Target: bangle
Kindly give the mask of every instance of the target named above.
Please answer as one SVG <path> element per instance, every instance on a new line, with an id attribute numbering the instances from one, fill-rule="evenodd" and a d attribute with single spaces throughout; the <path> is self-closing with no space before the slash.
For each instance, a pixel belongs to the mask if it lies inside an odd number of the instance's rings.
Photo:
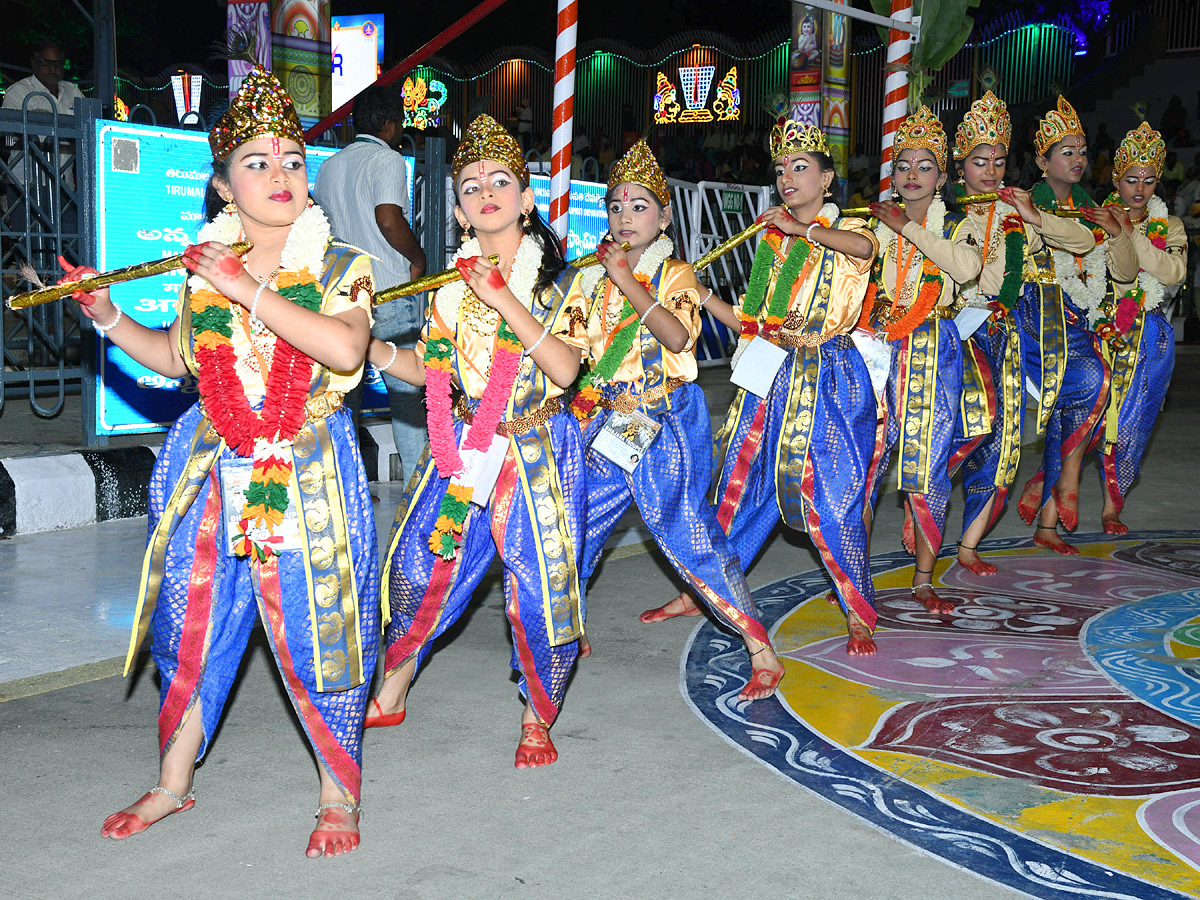
<path id="1" fill-rule="evenodd" d="M 645 321 L 651 312 L 657 307 L 661 307 L 661 300 L 656 299 L 652 304 L 641 317 L 642 321 Z"/>
<path id="2" fill-rule="evenodd" d="M 700 301 L 699 305 L 699 309 L 703 309 L 705 305 L 708 301 L 712 297 L 713 293 L 712 289 L 710 288 L 707 293 L 704 299 Z"/>
<path id="3" fill-rule="evenodd" d="M 383 367 L 375 366 L 380 373 L 383 373 L 393 365 L 396 360 L 398 353 L 398 348 L 396 344 L 391 341 L 384 341 L 383 343 L 387 346 L 391 347 L 391 355 L 387 363 Z"/>
<path id="4" fill-rule="evenodd" d="M 548 335 L 550 331 L 550 325 L 546 324 L 540 337 L 529 347 L 525 351 L 525 355 L 531 355 L 538 348 Z"/>
<path id="5" fill-rule="evenodd" d="M 814 243 L 811 234 L 812 229 L 819 224 L 815 221 L 808 226 L 805 234 L 805 238 L 810 244 Z"/>
<path id="6" fill-rule="evenodd" d="M 117 314 L 111 323 L 102 326 L 93 320 L 93 327 L 96 333 L 101 335 L 105 335 L 110 331 L 121 321 L 123 314 L 121 307 L 114 302 L 113 305 L 116 310 Z"/>
<path id="7" fill-rule="evenodd" d="M 251 306 L 249 311 L 252 326 L 258 329 L 262 329 L 262 324 L 256 314 L 257 306 L 263 290 L 267 287 L 268 281 L 260 282 L 254 294 Z"/>

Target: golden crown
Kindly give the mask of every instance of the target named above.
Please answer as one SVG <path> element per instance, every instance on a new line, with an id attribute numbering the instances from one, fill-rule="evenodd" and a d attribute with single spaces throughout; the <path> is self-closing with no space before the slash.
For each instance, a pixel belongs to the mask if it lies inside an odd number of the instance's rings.
<path id="1" fill-rule="evenodd" d="M 652 191 L 664 208 L 670 203 L 671 192 L 664 175 L 653 153 L 644 140 L 639 139 L 631 147 L 612 167 L 607 185 L 610 190 L 618 184 L 629 183 L 641 185 Z"/>
<path id="2" fill-rule="evenodd" d="M 1165 161 L 1166 147 L 1161 134 L 1150 127 L 1148 123 L 1143 121 L 1137 129 L 1129 131 L 1122 140 L 1115 152 L 1113 160 L 1112 179 L 1115 185 L 1129 168 L 1137 166 L 1151 167 L 1158 176 L 1161 172 Z"/>
<path id="3" fill-rule="evenodd" d="M 769 144 L 772 161 L 797 153 L 803 152 L 829 154 L 826 137 L 818 126 L 805 124 L 791 119 L 785 119 L 771 129 Z"/>
<path id="4" fill-rule="evenodd" d="M 275 76 L 259 65 L 243 81 L 234 100 L 210 132 L 209 141 L 214 159 L 223 161 L 242 143 L 266 135 L 273 135 L 294 140 L 304 152 L 305 136 L 292 99 Z"/>
<path id="5" fill-rule="evenodd" d="M 957 128 L 953 156 L 956 160 L 964 160 L 977 146 L 999 144 L 1004 146 L 1006 154 L 1011 145 L 1012 126 L 1010 116 L 1004 103 L 992 91 L 988 91 L 972 104 Z"/>
<path id="6" fill-rule="evenodd" d="M 1035 147 L 1038 155 L 1043 156 L 1050 147 L 1067 137 L 1073 135 L 1084 136 L 1084 131 L 1080 120 L 1075 110 L 1063 96 L 1059 94 L 1057 102 L 1057 109 L 1049 111 L 1040 122 L 1035 138 Z"/>
<path id="7" fill-rule="evenodd" d="M 917 112 L 908 116 L 901 124 L 895 133 L 893 144 L 893 160 L 904 150 L 927 149 L 933 154 L 941 171 L 947 171 L 947 136 L 940 121 L 927 106 L 922 105 Z"/>
<path id="8" fill-rule="evenodd" d="M 528 165 L 515 138 L 489 115 L 482 114 L 470 123 L 452 159 L 452 172 L 455 182 L 465 166 L 487 159 L 499 162 L 511 170 L 527 188 L 531 180 Z"/>

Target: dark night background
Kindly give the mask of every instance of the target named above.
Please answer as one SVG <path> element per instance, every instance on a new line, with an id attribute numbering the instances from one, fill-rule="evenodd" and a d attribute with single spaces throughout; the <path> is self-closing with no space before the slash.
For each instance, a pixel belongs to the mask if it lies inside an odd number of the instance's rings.
<path id="1" fill-rule="evenodd" d="M 752 40 L 790 21 L 791 0 L 580 0 L 579 44 L 600 38 L 615 38 L 647 50 L 681 31 L 712 30 L 739 40 Z M 118 35 L 117 61 L 120 75 L 152 76 L 177 63 L 207 64 L 213 43 L 222 39 L 225 21 L 224 0 L 195 0 L 186 4 L 165 3 L 160 0 L 115 0 Z M 73 69 L 67 75 L 75 80 L 87 79 L 92 65 L 92 27 L 71 0 L 6 0 L 4 29 L 0 29 L 0 64 L 27 66 L 31 48 L 40 38 L 53 37 L 62 44 Z M 507 45 L 535 46 L 553 54 L 555 0 L 509 0 L 440 53 L 449 61 L 468 61 Z M 334 15 L 382 12 L 386 15 L 386 62 L 393 64 L 438 34 L 477 4 L 463 0 L 443 3 L 334 0 Z M 1063 14 L 1078 19 L 1097 0 L 1049 0 L 1033 3 L 1016 0 L 983 0 L 973 13 L 978 21 L 1019 9 L 1030 20 L 1048 21 Z M 1125 7 L 1120 0 L 1110 4 L 1114 15 Z M 79 0 L 90 13 L 92 0 Z M 867 8 L 865 0 L 854 5 Z"/>

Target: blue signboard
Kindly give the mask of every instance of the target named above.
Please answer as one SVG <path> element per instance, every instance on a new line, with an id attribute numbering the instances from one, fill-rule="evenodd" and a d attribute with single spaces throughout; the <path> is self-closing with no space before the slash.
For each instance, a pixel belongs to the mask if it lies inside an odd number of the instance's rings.
<path id="1" fill-rule="evenodd" d="M 203 200 L 211 169 L 211 154 L 206 133 L 123 123 L 107 123 L 97 131 L 97 268 L 106 271 L 180 253 L 193 241 L 204 219 Z M 96 382 L 96 429 L 101 434 L 141 433 L 166 430 L 181 413 L 196 400 L 195 378 L 169 379 L 142 366 L 100 336 Z M 176 317 L 175 304 L 187 272 L 182 270 L 112 286 L 112 297 L 128 316 L 149 327 L 165 330 Z M 363 413 L 384 413 L 390 409 L 379 373 L 367 366 Z M 309 147 L 305 150 L 310 193 L 321 163 L 335 152 L 332 148 Z M 411 209 L 414 168 L 413 160 L 405 156 Z"/>
<path id="2" fill-rule="evenodd" d="M 577 181 L 572 180 L 568 210 L 568 231 L 566 253 L 568 260 L 593 252 L 603 236 L 609 231 L 605 200 L 606 184 Z M 543 175 L 531 175 L 530 182 L 534 191 L 538 210 L 544 220 L 549 221 L 550 189 L 550 178 Z"/>

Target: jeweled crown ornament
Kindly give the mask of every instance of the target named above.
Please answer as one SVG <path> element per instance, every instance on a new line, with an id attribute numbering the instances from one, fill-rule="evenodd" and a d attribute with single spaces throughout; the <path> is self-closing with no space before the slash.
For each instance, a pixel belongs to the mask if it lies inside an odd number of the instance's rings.
<path id="1" fill-rule="evenodd" d="M 825 136 L 818 126 L 805 124 L 797 120 L 785 119 L 771 129 L 769 147 L 772 160 L 803 152 L 828 154 L 828 144 Z"/>
<path id="2" fill-rule="evenodd" d="M 456 182 L 461 171 L 468 165 L 487 159 L 498 161 L 511 170 L 521 181 L 523 186 L 529 186 L 530 176 L 528 165 L 515 138 L 488 114 L 482 114 L 470 123 L 452 159 L 452 173 Z"/>
<path id="3" fill-rule="evenodd" d="M 1161 134 L 1144 121 L 1137 129 L 1129 131 L 1122 140 L 1114 153 L 1112 173 L 1112 180 L 1115 185 L 1130 167 L 1148 167 L 1153 169 L 1156 175 L 1160 175 L 1165 162 L 1166 146 Z"/>
<path id="4" fill-rule="evenodd" d="M 644 186 L 654 194 L 663 207 L 669 205 L 671 192 L 664 175 L 653 153 L 645 141 L 639 139 L 630 148 L 612 167 L 607 185 L 610 190 L 618 184 L 630 183 Z"/>
<path id="5" fill-rule="evenodd" d="M 954 160 L 964 160 L 977 146 L 1002 144 L 1006 153 L 1010 149 L 1012 130 L 1011 119 L 1005 104 L 992 91 L 987 91 L 984 95 L 973 103 L 958 126 L 953 151 Z"/>
<path id="6" fill-rule="evenodd" d="M 908 116 L 901 124 L 895 133 L 893 145 L 893 160 L 904 150 L 927 149 L 933 154 L 939 167 L 943 172 L 947 170 L 947 162 L 948 140 L 941 122 L 928 106 L 922 105 L 918 111 Z"/>
<path id="7" fill-rule="evenodd" d="M 225 160 L 241 143 L 267 135 L 272 135 L 293 140 L 304 150 L 305 136 L 292 99 L 275 76 L 260 66 L 256 66 L 243 82 L 235 98 L 210 133 L 209 141 L 214 159 Z"/>
<path id="8" fill-rule="evenodd" d="M 1058 95 L 1057 108 L 1048 112 L 1040 122 L 1035 138 L 1035 147 L 1038 155 L 1043 157 L 1050 147 L 1069 136 L 1075 135 L 1083 137 L 1084 131 L 1080 120 L 1075 110 L 1063 95 Z"/>

